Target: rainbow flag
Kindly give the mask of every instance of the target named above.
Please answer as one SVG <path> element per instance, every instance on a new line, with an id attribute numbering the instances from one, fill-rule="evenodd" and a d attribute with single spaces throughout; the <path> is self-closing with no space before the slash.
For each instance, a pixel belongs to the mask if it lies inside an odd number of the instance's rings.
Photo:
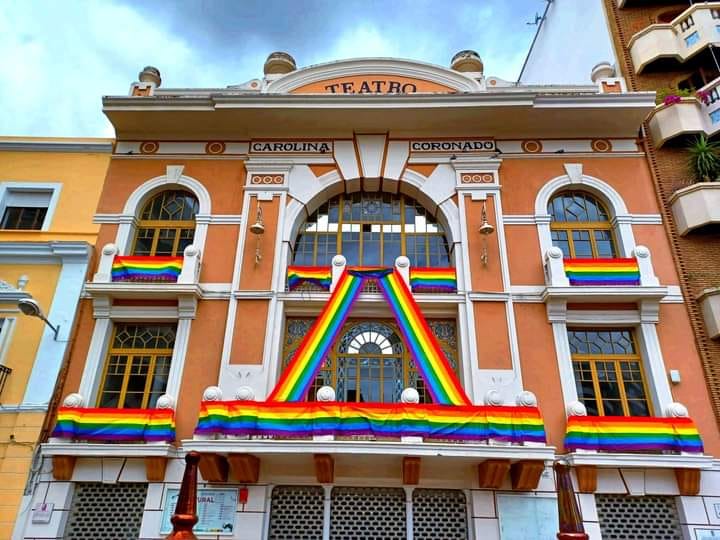
<path id="1" fill-rule="evenodd" d="M 129 281 L 134 282 L 177 282 L 180 273 L 182 268 L 183 260 L 183 256 L 116 256 L 114 259 L 111 274 L 111 278 L 113 282 Z"/>
<path id="2" fill-rule="evenodd" d="M 342 327 L 349 313 L 353 303 L 361 289 L 364 279 L 356 275 L 352 275 L 346 271 L 341 276 L 325 307 L 294 354 L 274 389 L 268 398 L 269 401 L 299 401 L 303 399 Z"/>
<path id="3" fill-rule="evenodd" d="M 460 384 L 437 340 L 430 330 L 425 319 L 414 300 L 405 282 L 395 270 L 378 280 L 378 284 L 395 317 L 401 332 L 430 394 L 435 403 L 446 405 L 470 405 L 471 403 Z"/>
<path id="4" fill-rule="evenodd" d="M 332 282 L 332 275 L 330 267 L 317 267 L 289 266 L 287 272 L 287 277 L 288 289 L 291 291 L 295 290 L 305 283 L 310 283 L 316 285 L 322 289 L 329 290 Z"/>
<path id="5" fill-rule="evenodd" d="M 564 259 L 564 266 L 566 275 L 573 286 L 627 286 L 640 285 L 640 273 L 636 258 L 590 259 Z"/>
<path id="6" fill-rule="evenodd" d="M 201 405 L 199 420 L 195 433 L 202 435 L 261 435 L 292 438 L 326 435 L 344 436 L 365 435 L 384 437 L 416 436 L 428 439 L 447 439 L 463 441 L 483 441 L 491 438 L 514 443 L 544 443 L 546 439 L 543 420 L 537 407 L 493 406 L 449 406 L 429 404 L 407 404 L 315 402 L 204 401 Z"/>
<path id="7" fill-rule="evenodd" d="M 690 418 L 594 416 L 572 416 L 568 418 L 565 442 L 566 449 L 570 451 L 578 449 L 621 452 L 626 451 L 656 451 L 665 450 L 703 453 L 703 444 L 696 426 Z"/>
<path id="8" fill-rule="evenodd" d="M 175 439 L 175 432 L 174 411 L 170 409 L 125 409 L 103 408 L 81 408 L 59 407 L 57 422 L 51 437 L 77 439 L 93 441 L 107 441 L 170 442 Z"/>
<path id="9" fill-rule="evenodd" d="M 267 401 L 302 401 L 345 321 L 366 279 L 376 279 L 379 286 L 391 308 L 402 334 L 428 390 L 434 402 L 444 405 L 471 405 L 448 361 L 420 311 L 403 279 L 393 269 L 381 268 L 352 268 L 344 272 L 324 309 L 296 351 Z"/>
<path id="10" fill-rule="evenodd" d="M 420 268 L 410 267 L 410 282 L 411 290 L 417 293 L 428 292 L 453 293 L 457 291 L 456 272 L 454 268 Z"/>

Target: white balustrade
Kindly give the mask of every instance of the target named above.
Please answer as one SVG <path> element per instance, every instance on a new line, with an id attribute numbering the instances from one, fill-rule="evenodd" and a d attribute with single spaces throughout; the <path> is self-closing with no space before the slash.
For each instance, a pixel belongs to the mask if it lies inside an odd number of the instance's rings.
<path id="1" fill-rule="evenodd" d="M 183 255 L 183 262 L 181 271 L 178 277 L 177 283 L 182 284 L 194 284 L 198 282 L 200 270 L 200 251 L 195 245 L 190 245 L 185 248 Z M 98 269 L 93 278 L 93 283 L 112 283 L 112 268 L 115 257 L 119 255 L 119 250 L 116 244 L 109 243 L 104 246 L 101 251 Z"/>

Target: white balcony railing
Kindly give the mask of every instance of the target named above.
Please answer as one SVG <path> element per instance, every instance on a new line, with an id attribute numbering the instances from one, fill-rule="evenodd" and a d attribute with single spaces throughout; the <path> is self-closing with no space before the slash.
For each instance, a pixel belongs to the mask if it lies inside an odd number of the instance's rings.
<path id="1" fill-rule="evenodd" d="M 182 267 L 176 282 L 155 283 L 165 285 L 171 284 L 188 285 L 197 284 L 199 280 L 200 266 L 200 250 L 193 245 L 190 245 L 185 248 L 182 259 Z M 98 269 L 93 278 L 92 283 L 98 284 L 113 283 L 112 275 L 113 264 L 119 252 L 118 247 L 114 244 L 106 244 L 102 249 Z M 149 261 L 153 258 L 148 257 Z"/>
<path id="2" fill-rule="evenodd" d="M 720 42 L 720 32 L 718 28 L 720 24 L 720 2 L 708 2 L 701 4 L 694 4 L 669 23 L 652 24 L 634 35 L 629 42 L 629 49 L 633 64 L 636 72 L 641 72 L 651 63 L 661 58 L 673 58 L 682 63 L 709 46 Z"/>

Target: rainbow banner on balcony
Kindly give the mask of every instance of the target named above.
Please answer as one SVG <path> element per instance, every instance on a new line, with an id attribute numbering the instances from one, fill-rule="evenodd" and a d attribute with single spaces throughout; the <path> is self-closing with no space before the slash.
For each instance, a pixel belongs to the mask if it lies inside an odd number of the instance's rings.
<path id="1" fill-rule="evenodd" d="M 650 451 L 703 452 L 703 444 L 694 422 L 689 418 L 660 417 L 572 416 L 568 418 L 565 442 L 566 449 L 572 451 L 577 449 L 620 452 L 625 451 Z"/>
<path id="2" fill-rule="evenodd" d="M 172 442 L 175 438 L 175 432 L 174 411 L 170 409 L 124 409 L 102 408 L 81 408 L 61 407 L 58 412 L 57 422 L 51 437 L 97 441 Z"/>
<path id="3" fill-rule="evenodd" d="M 633 258 L 591 259 L 579 259 L 564 259 L 565 272 L 571 285 L 576 286 L 629 286 L 640 285 L 640 273 L 637 260 Z"/>
<path id="4" fill-rule="evenodd" d="M 410 267 L 410 282 L 411 290 L 416 293 L 428 292 L 449 293 L 453 293 L 457 291 L 456 272 L 454 268 L 420 268 Z"/>
<path id="5" fill-rule="evenodd" d="M 245 436 L 258 435 L 293 438 L 321 435 L 348 436 L 367 435 L 379 437 L 391 437 L 414 436 L 429 439 L 445 439 L 464 441 L 481 441 L 493 439 L 515 443 L 544 443 L 546 439 L 543 420 L 537 407 L 503 406 L 448 406 L 428 404 L 381 404 L 321 402 L 203 401 L 201 405 L 199 420 L 195 433 L 199 435 L 226 435 Z"/>
<path id="6" fill-rule="evenodd" d="M 177 282 L 179 276 L 182 269 L 183 261 L 183 256 L 116 256 L 113 262 L 111 276 L 113 282 Z"/>
<path id="7" fill-rule="evenodd" d="M 325 290 L 329 290 L 332 282 L 332 275 L 330 267 L 317 267 L 289 266 L 287 272 L 287 277 L 288 289 L 292 291 L 297 289 L 305 283 L 311 283 Z"/>
<path id="8" fill-rule="evenodd" d="M 325 307 L 299 346 L 267 401 L 300 401 L 304 399 L 310 386 L 344 323 L 366 279 L 375 279 L 394 315 L 402 334 L 433 401 L 442 405 L 471 405 L 437 340 L 430 330 L 409 289 L 400 275 L 394 269 L 376 268 L 351 268 L 343 273 Z"/>

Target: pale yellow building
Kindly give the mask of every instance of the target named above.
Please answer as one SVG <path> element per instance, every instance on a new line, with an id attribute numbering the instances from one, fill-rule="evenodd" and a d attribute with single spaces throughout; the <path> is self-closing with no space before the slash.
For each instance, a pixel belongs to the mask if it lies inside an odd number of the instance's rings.
<path id="1" fill-rule="evenodd" d="M 0 137 L 0 539 L 11 538 L 17 514 L 29 512 L 31 492 L 25 493 L 35 448 L 65 355 L 72 342 L 72 328 L 82 287 L 86 277 L 99 227 L 93 219 L 112 150 L 112 139 L 25 138 Z M 35 299 L 51 325 L 38 318 L 23 315 L 17 306 L 21 299 Z"/>

